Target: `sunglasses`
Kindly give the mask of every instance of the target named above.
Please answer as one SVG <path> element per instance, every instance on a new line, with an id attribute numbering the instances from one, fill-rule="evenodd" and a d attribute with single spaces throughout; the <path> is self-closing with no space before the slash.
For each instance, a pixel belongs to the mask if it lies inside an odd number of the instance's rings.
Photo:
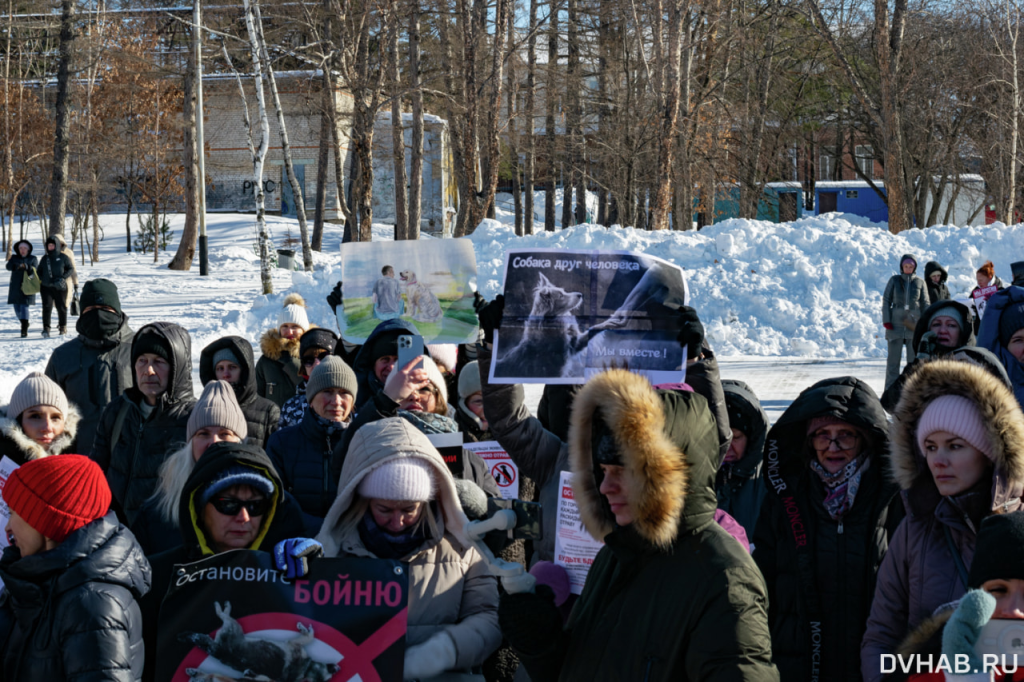
<path id="1" fill-rule="evenodd" d="M 261 517 L 270 509 L 272 502 L 270 499 L 264 498 L 244 500 L 228 497 L 217 497 L 210 501 L 216 511 L 226 516 L 237 516 L 243 507 L 250 517 Z"/>
<path id="2" fill-rule="evenodd" d="M 329 355 L 331 354 L 325 350 L 324 352 L 314 355 L 303 358 L 303 365 L 306 367 L 310 367 L 314 365 L 317 361 L 321 361 Z"/>

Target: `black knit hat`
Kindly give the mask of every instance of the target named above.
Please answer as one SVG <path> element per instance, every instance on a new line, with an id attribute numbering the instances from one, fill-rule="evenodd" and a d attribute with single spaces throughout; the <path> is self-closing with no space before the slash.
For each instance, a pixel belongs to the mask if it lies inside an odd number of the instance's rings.
<path id="1" fill-rule="evenodd" d="M 117 287 L 112 281 L 100 278 L 91 280 L 86 283 L 83 288 L 80 297 L 80 304 L 82 311 L 91 306 L 107 306 L 114 309 L 118 313 L 122 312 Z"/>
<path id="2" fill-rule="evenodd" d="M 401 329 L 389 332 L 384 332 L 376 336 L 370 350 L 370 359 L 371 363 L 375 363 L 378 359 L 384 356 L 397 356 L 398 352 L 397 337 L 403 334 L 410 333 Z"/>
<path id="3" fill-rule="evenodd" d="M 135 338 L 132 345 L 132 364 L 142 355 L 147 353 L 156 355 L 171 363 L 172 355 L 172 350 L 168 341 L 164 336 L 153 331 L 144 328 Z"/>
<path id="4" fill-rule="evenodd" d="M 1013 579 L 1024 579 L 1024 510 L 1002 514 L 994 514 L 985 518 L 982 522 L 977 536 L 976 547 L 969 574 L 968 588 L 978 588 L 986 581 L 996 579 L 1006 580 Z"/>
<path id="5" fill-rule="evenodd" d="M 304 357 L 309 350 L 316 349 L 321 349 L 325 350 L 329 353 L 333 353 L 338 339 L 337 335 L 328 329 L 318 327 L 314 327 L 303 333 L 300 339 L 300 357 Z"/>

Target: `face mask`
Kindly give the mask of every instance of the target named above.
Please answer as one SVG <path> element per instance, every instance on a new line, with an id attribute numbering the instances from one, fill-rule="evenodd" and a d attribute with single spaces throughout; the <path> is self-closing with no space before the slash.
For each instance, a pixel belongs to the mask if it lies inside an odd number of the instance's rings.
<path id="1" fill-rule="evenodd" d="M 100 340 L 111 336 L 118 331 L 122 323 L 122 317 L 120 313 L 98 308 L 81 315 L 76 325 L 76 330 L 85 337 L 95 340 Z"/>

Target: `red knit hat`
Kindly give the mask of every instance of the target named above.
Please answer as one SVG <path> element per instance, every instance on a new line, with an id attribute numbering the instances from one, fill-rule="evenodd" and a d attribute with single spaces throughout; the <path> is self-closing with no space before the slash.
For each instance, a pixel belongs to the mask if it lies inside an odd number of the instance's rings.
<path id="1" fill-rule="evenodd" d="M 111 494 L 105 475 L 98 465 L 87 457 L 75 454 L 50 456 L 30 461 L 11 473 L 2 489 L 2 496 L 7 505 L 34 529 L 50 540 L 61 542 L 70 534 L 107 513 L 111 503 Z"/>

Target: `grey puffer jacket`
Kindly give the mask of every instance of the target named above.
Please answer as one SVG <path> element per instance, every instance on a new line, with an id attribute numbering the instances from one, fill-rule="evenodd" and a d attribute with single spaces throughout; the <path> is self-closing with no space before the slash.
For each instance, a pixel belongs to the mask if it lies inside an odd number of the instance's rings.
<path id="1" fill-rule="evenodd" d="M 277 431 L 280 409 L 274 402 L 258 395 L 254 369 L 255 363 L 252 345 L 244 338 L 237 336 L 228 336 L 216 340 L 205 347 L 201 353 L 199 367 L 200 381 L 205 385 L 216 378 L 213 357 L 220 349 L 230 350 L 239 362 L 241 376 L 237 384 L 233 385 L 236 396 L 247 423 L 248 433 L 246 441 L 265 449 L 272 432 Z"/>
<path id="2" fill-rule="evenodd" d="M 1019 509 L 1024 488 L 1024 416 L 1008 387 L 985 369 L 965 362 L 938 360 L 927 363 L 907 382 L 890 427 L 890 469 L 900 488 L 907 514 L 894 535 L 878 574 L 876 590 L 861 649 L 863 677 L 867 682 L 881 681 L 880 654 L 895 652 L 901 641 L 939 606 L 962 596 L 966 592 L 950 547 L 951 543 L 968 571 L 974 554 L 977 526 L 987 513 L 1002 513 Z M 959 395 L 970 399 L 980 410 L 993 450 L 994 466 L 990 488 L 969 492 L 954 499 L 940 495 L 916 440 L 917 425 L 928 403 L 942 395 Z"/>
<path id="3" fill-rule="evenodd" d="M 764 447 L 769 425 L 768 417 L 750 386 L 739 380 L 723 380 L 722 385 L 730 415 L 742 414 L 742 421 L 753 425 L 747 434 L 747 444 L 744 456 L 737 462 L 729 464 L 722 463 L 717 473 L 715 485 L 719 508 L 732 516 L 744 529 L 748 537 L 752 539 L 765 494 L 765 485 L 761 475 Z"/>
<path id="4" fill-rule="evenodd" d="M 134 333 L 128 324 L 128 316 L 122 313 L 121 325 L 112 335 L 99 339 L 92 339 L 81 333 L 75 338 L 61 345 L 52 352 L 44 373 L 61 387 L 70 401 L 76 404 L 82 412 L 83 419 L 78 436 L 78 451 L 87 453 L 91 451 L 102 413 L 105 407 L 132 385 L 134 373 L 131 358 L 131 343 Z M 80 317 L 76 328 L 80 330 L 82 326 Z"/>
<path id="5" fill-rule="evenodd" d="M 116 505 L 123 514 L 122 518 L 129 526 L 134 522 L 136 513 L 157 486 L 159 469 L 166 457 L 184 444 L 188 418 L 196 401 L 193 392 L 191 370 L 191 341 L 187 331 L 179 325 L 168 322 L 156 322 L 141 328 L 133 339 L 131 357 L 135 357 L 140 340 L 151 334 L 162 337 L 172 350 L 167 390 L 159 399 L 147 418 L 141 406 L 145 399 L 136 384 L 136 375 L 132 373 L 133 385 L 122 395 L 109 404 L 102 414 L 90 456 L 105 471 Z M 122 410 L 124 414 L 118 438 L 114 439 L 114 427 Z"/>
<path id="6" fill-rule="evenodd" d="M 46 681 L 91 682 L 101 680 L 134 682 L 142 678 L 144 659 L 142 616 L 137 601 L 150 590 L 151 581 L 150 566 L 130 531 L 119 523 L 112 512 L 71 534 L 57 548 L 22 558 L 18 548 L 6 547 L 0 560 L 0 575 L 5 587 L 0 600 L 0 636 L 4 640 L 2 678 L 7 682 L 37 682 Z"/>
<path id="7" fill-rule="evenodd" d="M 902 275 L 901 264 L 907 257 L 914 261 L 916 270 L 917 258 L 910 254 L 905 254 L 900 257 L 897 267 L 898 274 L 892 276 L 887 284 L 883 295 L 882 316 L 882 324 L 891 324 L 894 329 L 886 329 L 886 337 L 887 341 L 898 340 L 908 340 L 913 338 L 914 330 L 905 326 L 904 321 L 911 316 L 915 320 L 915 324 L 929 304 L 929 295 L 924 281 L 915 274 Z"/>
<path id="8" fill-rule="evenodd" d="M 409 590 L 407 647 L 416 646 L 443 632 L 452 639 L 457 653 L 456 665 L 449 671 L 464 671 L 481 664 L 500 644 L 502 638 L 497 619 L 498 592 L 496 580 L 464 534 L 467 519 L 460 505 L 453 478 L 440 455 L 421 432 L 403 418 L 389 418 L 369 423 L 361 427 L 352 440 L 338 486 L 339 492 L 316 539 L 322 543 L 326 556 L 376 557 L 364 545 L 357 527 L 346 514 L 357 500 L 357 490 L 362 479 L 374 469 L 388 462 L 410 458 L 420 459 L 432 467 L 436 489 L 435 501 L 431 503 L 438 531 L 403 560 L 409 562 Z"/>

